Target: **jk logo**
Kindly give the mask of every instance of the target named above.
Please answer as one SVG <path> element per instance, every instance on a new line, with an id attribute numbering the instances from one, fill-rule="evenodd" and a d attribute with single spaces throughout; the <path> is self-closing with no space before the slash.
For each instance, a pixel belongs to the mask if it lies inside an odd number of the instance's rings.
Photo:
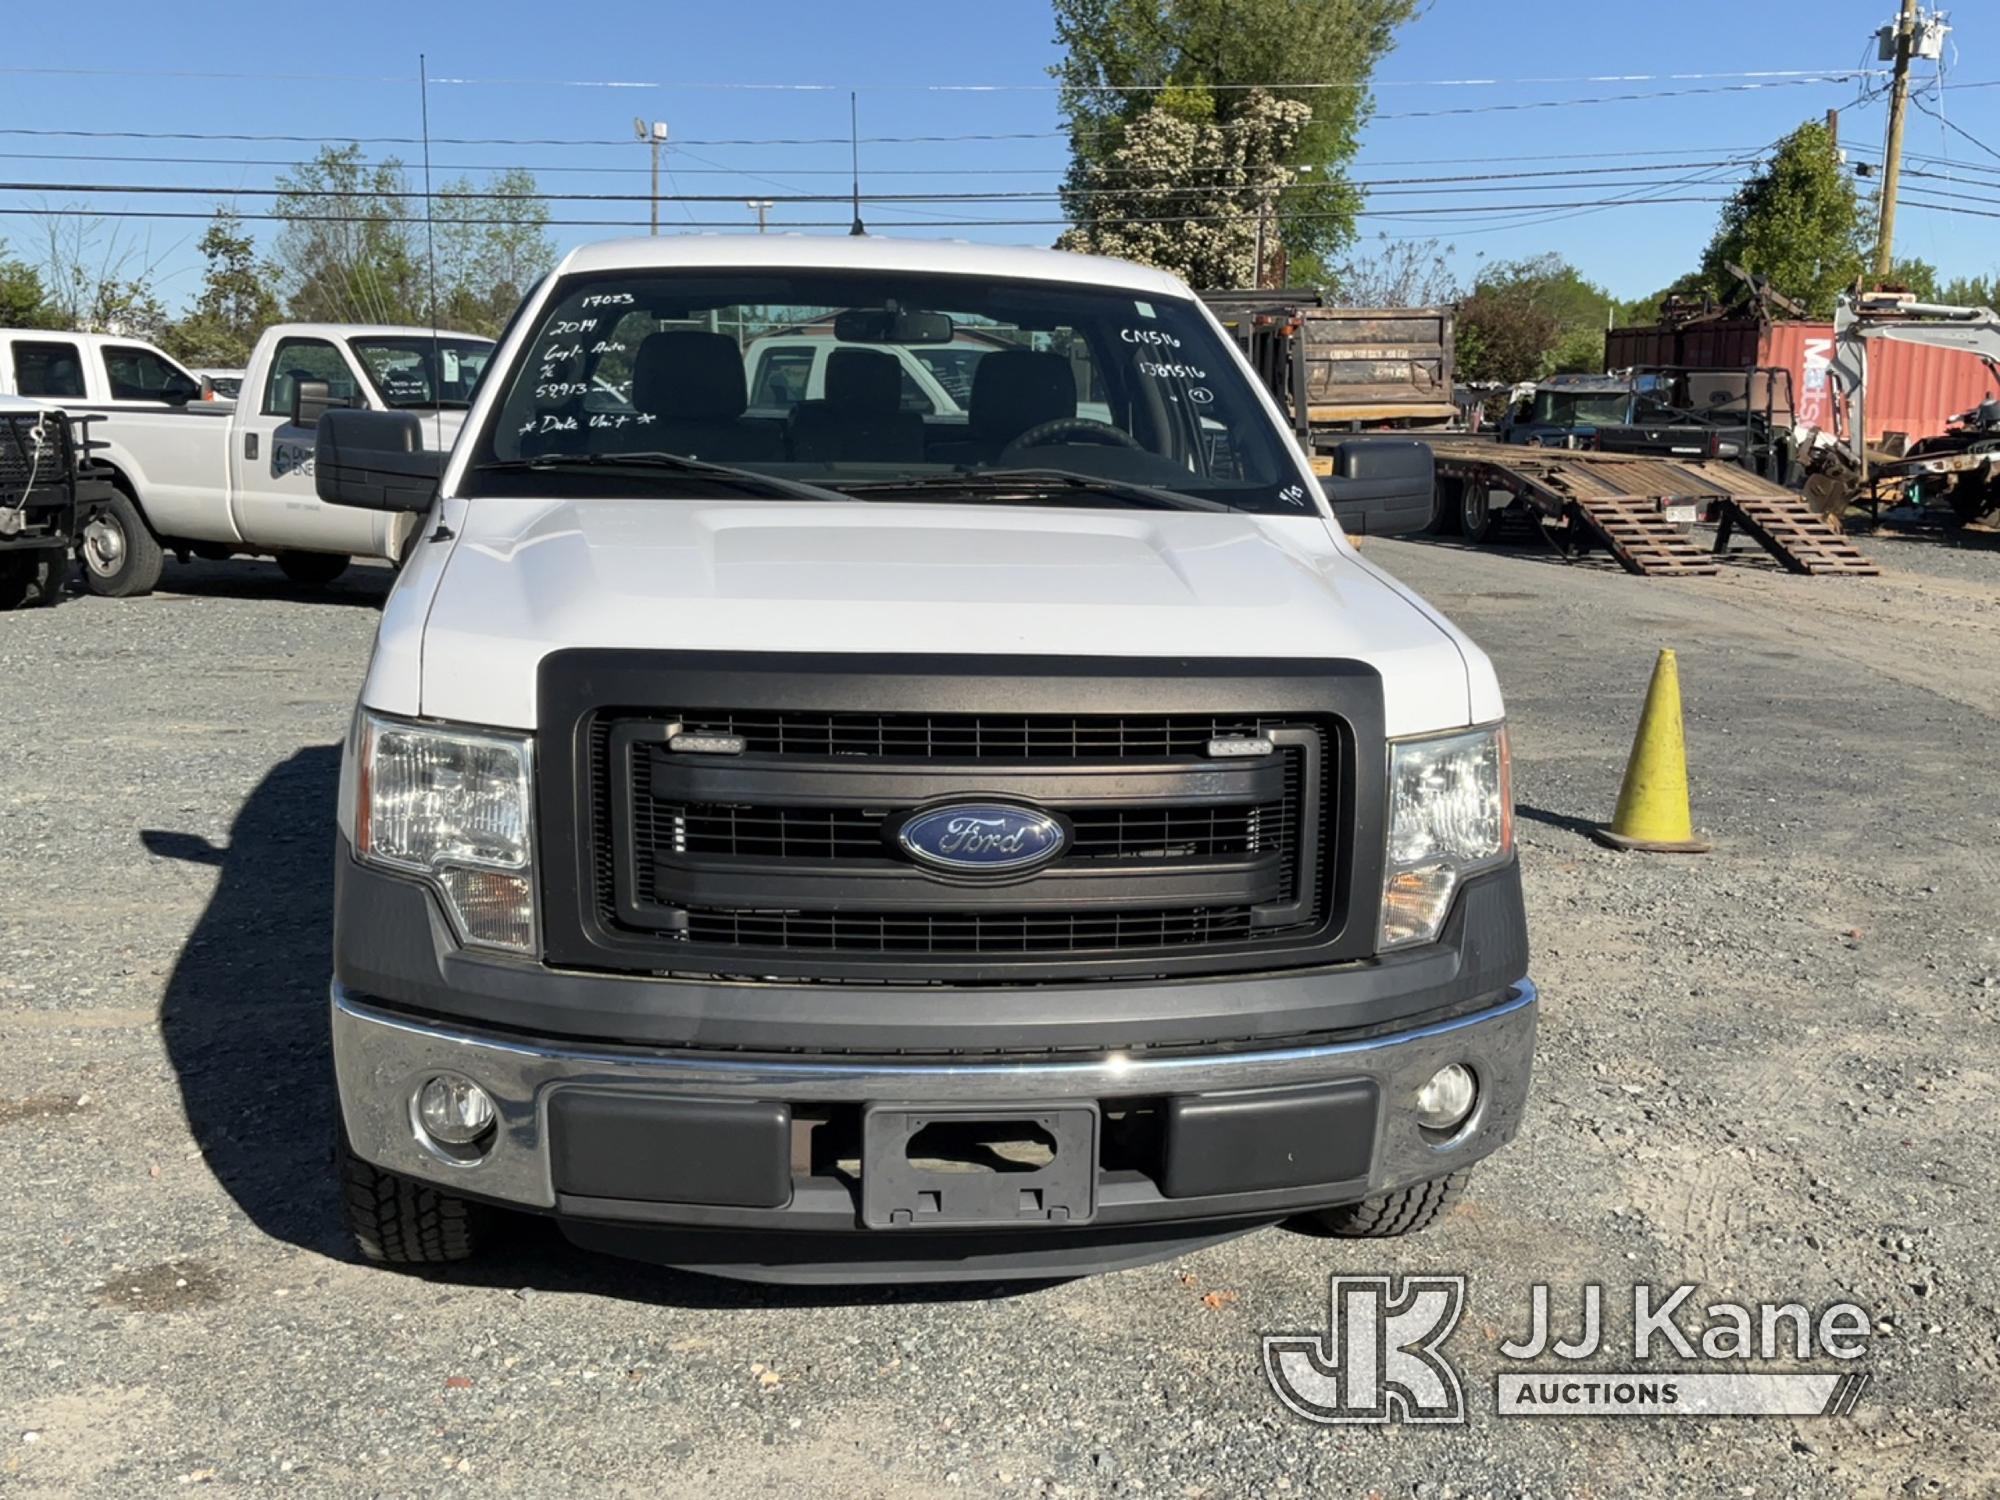
<path id="1" fill-rule="evenodd" d="M 1438 1350 L 1458 1324 L 1464 1305 L 1464 1276 L 1411 1276 L 1402 1278 L 1394 1296 L 1388 1276 L 1330 1277 L 1330 1319 L 1327 1335 L 1265 1335 L 1263 1342 L 1265 1372 L 1281 1402 L 1299 1415 L 1319 1423 L 1385 1423 L 1391 1421 L 1452 1424 L 1465 1421 L 1464 1398 L 1457 1370 Z"/>

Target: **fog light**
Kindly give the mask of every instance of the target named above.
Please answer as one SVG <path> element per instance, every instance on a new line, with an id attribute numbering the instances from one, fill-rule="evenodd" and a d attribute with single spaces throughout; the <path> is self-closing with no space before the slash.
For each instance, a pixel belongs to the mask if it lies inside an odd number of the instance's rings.
<path id="1" fill-rule="evenodd" d="M 489 1095 L 476 1083 L 457 1074 L 441 1074 L 429 1078 L 419 1089 L 416 1098 L 416 1114 L 419 1125 L 435 1142 L 451 1146 L 470 1146 L 492 1129 L 496 1118 L 495 1106 Z"/>
<path id="2" fill-rule="evenodd" d="M 1457 1127 L 1472 1113 L 1477 1097 L 1477 1085 L 1473 1073 L 1463 1065 L 1452 1063 L 1440 1069 L 1416 1092 L 1415 1105 L 1418 1123 L 1427 1129 L 1443 1131 Z"/>

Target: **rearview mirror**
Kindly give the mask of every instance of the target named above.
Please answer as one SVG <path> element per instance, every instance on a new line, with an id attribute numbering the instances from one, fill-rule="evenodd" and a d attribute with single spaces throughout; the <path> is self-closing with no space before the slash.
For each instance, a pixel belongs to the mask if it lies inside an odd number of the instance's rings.
<path id="1" fill-rule="evenodd" d="M 347 407 L 346 399 L 333 399 L 329 383 L 323 381 L 295 380 L 293 384 L 293 396 L 290 420 L 293 425 L 315 428 L 326 411 Z"/>
<path id="2" fill-rule="evenodd" d="M 384 511 L 420 513 L 429 510 L 449 453 L 422 447 L 422 425 L 416 414 L 329 407 L 317 420 L 314 472 L 316 495 L 327 504 Z"/>
<path id="3" fill-rule="evenodd" d="M 912 345 L 939 345 L 951 343 L 954 324 L 948 314 L 897 309 L 852 309 L 836 315 L 834 326 L 835 338 L 842 342 Z"/>

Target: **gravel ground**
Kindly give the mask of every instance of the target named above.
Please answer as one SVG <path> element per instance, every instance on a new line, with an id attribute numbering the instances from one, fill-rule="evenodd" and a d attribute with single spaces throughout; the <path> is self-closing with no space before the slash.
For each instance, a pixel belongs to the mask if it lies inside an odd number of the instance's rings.
<path id="1" fill-rule="evenodd" d="M 1269 1230 L 1161 1266 L 1045 1288 L 834 1293 L 746 1287 L 580 1254 L 539 1223 L 469 1271 L 415 1276 L 356 1264 L 342 1237 L 324 1167 L 330 1100 L 323 1003 L 335 756 L 387 576 L 367 569 L 310 598 L 261 565 L 174 567 L 160 596 L 0 617 L 0 1490 L 34 1496 L 276 1488 L 300 1493 L 735 1492 L 1239 1495 L 1993 1494 L 1999 1487 L 1994 1207 L 1999 782 L 1985 758 L 2000 714 L 2000 549 L 1884 536 L 1884 579 L 1809 581 L 1750 567 L 1707 581 L 1649 582 L 1532 553 L 1378 541 L 1366 549 L 1460 620 L 1494 655 L 1511 703 L 1527 890 L 1545 1006 L 1536 1091 L 1521 1140 L 1479 1169 L 1465 1209 L 1411 1241 L 1358 1245 Z M 1525 1329 L 1528 1284 L 1541 1280 L 1572 1321 L 1576 1286 L 1698 1283 L 1725 1297 L 1863 1302 L 1877 1319 L 1866 1399 L 1848 1420 L 1508 1421 L 1491 1411 L 1497 1341 Z M 1466 1370 L 1472 1418 L 1457 1429 L 1313 1427 L 1280 1408 L 1260 1373 L 1258 1333 L 1323 1328 L 1327 1273 L 1468 1272 L 1469 1310 L 1449 1348 Z M 1619 856 L 1582 836 L 1609 809 L 1654 651 L 1678 648 L 1705 859 Z"/>

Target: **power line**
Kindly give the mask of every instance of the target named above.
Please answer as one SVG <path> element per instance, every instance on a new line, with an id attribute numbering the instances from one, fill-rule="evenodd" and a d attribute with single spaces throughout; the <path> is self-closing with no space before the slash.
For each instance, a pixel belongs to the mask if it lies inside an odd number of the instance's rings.
<path id="1" fill-rule="evenodd" d="M 1563 108 L 1664 98 L 1740 92 L 1851 81 L 1860 70 L 1850 69 L 1822 74 L 1688 89 L 1655 90 L 1557 100 L 1515 101 L 1424 111 L 1389 112 L 1375 115 L 1376 120 L 1426 118 Z M 224 141 L 328 145 L 422 145 L 422 138 L 401 136 L 312 136 L 275 133 L 100 130 L 59 129 L 40 127 L 4 127 L 0 135 L 65 138 Z M 1070 130 L 862 136 L 861 145 L 943 144 L 1056 139 L 1070 137 Z M 433 137 L 433 144 L 610 148 L 630 144 L 623 139 L 574 137 Z M 700 138 L 684 141 L 684 145 L 756 147 L 849 145 L 849 136 Z M 1234 122 L 1225 122 L 1216 128 L 1246 128 Z"/>
<path id="2" fill-rule="evenodd" d="M 123 153 L 0 152 L 0 160 L 108 163 L 126 165 L 205 165 L 304 168 L 315 164 L 311 158 L 211 156 L 166 156 Z M 1468 173 L 1412 178 L 1341 178 L 1345 185 L 1365 188 L 1390 183 L 1503 180 L 1617 174 L 1722 164 L 1718 162 L 1637 162 L 1623 166 L 1581 167 L 1522 172 Z M 628 176 L 647 176 L 649 167 L 573 165 L 553 163 L 433 163 L 438 171 Z M 869 170 L 868 177 L 1064 177 L 1068 165 L 1028 167 L 877 168 Z M 708 165 L 674 168 L 674 176 L 730 176 L 775 183 L 752 168 L 725 165 L 670 143 L 667 149 Z M 1483 158 L 1454 157 L 1352 164 L 1360 167 L 1430 164 L 1475 165 Z M 779 167 L 789 177 L 848 177 L 848 168 Z M 355 162 L 356 167 L 370 169 L 405 165 L 394 157 Z M 1483 159 L 1504 162 L 1519 161 L 1518 155 Z M 1566 153 L 1567 160 L 1587 160 L 1593 157 Z M 1108 169 L 1127 176 L 1142 169 Z M 1635 156 L 1685 154 L 1635 152 Z M 1597 158 L 1628 153 L 1598 153 Z M 1935 160 L 1912 155 L 1911 160 Z"/>
<path id="3" fill-rule="evenodd" d="M 0 181 L 0 191 L 111 194 L 140 196 L 277 197 L 305 199 L 470 202 L 735 203 L 740 193 L 581 192 L 460 189 L 267 187 L 87 182 Z M 1315 190 L 1325 185 L 1311 180 L 1285 184 L 1231 183 L 1166 186 L 951 192 L 861 193 L 863 201 L 875 203 L 1055 203 L 1070 199 L 1177 198 L 1228 195 L 1249 191 L 1296 192 Z M 1347 184 L 1381 196 L 1440 196 L 1491 191 L 1477 175 L 1433 179 L 1385 179 Z M 848 202 L 852 193 L 817 193 L 796 189 L 774 200 L 779 203 Z M 1536 182 L 1536 191 L 1601 191 L 1603 183 Z M 1630 186 L 1675 186 L 1685 179 L 1659 179 Z M 1734 167 L 1736 162 L 1686 164 L 1705 167 Z M 1506 174 L 1529 179 L 1557 175 L 1551 173 Z M 1430 186 L 1431 182 L 1474 185 Z"/>
<path id="4" fill-rule="evenodd" d="M 1607 199 L 1593 203 L 1478 205 L 1455 205 L 1434 208 L 1410 207 L 1379 213 L 1363 208 L 1354 216 L 1362 218 L 1407 218 L 1433 214 L 1499 213 L 1514 214 L 1538 210 L 1633 206 L 1686 202 L 1719 203 L 1729 200 L 1710 196 L 1675 197 L 1658 196 L 1641 199 Z M 192 210 L 135 210 L 115 212 L 81 207 L 47 208 L 0 208 L 0 216 L 45 218 L 116 218 L 160 220 L 207 220 L 209 212 Z M 245 222 L 413 223 L 405 217 L 387 214 L 311 214 L 245 213 L 234 216 Z M 909 228 L 1066 227 L 1072 222 L 1066 218 L 980 218 L 905 225 Z M 1122 217 L 1120 222 L 1136 224 L 1177 224 L 1240 221 L 1241 213 L 1229 213 Z M 541 221 L 551 226 L 644 229 L 644 220 L 552 218 Z M 779 231 L 822 228 L 847 229 L 849 219 L 774 223 Z M 733 218 L 716 221 L 689 220 L 690 227 L 742 230 L 742 220 Z M 477 226 L 517 224 L 517 218 L 460 218 L 454 223 Z M 1303 213 L 1290 216 L 1299 220 L 1339 220 L 1348 216 L 1338 213 Z"/>
<path id="5" fill-rule="evenodd" d="M 433 86 L 545 87 L 638 90 L 838 93 L 842 92 L 1033 93 L 1059 92 L 1137 94 L 1171 91 L 1185 86 L 1172 84 L 978 83 L 880 83 L 778 82 L 701 79 L 679 80 L 641 80 L 436 76 L 423 80 Z M 1429 79 L 1310 80 L 1204 84 L 1208 92 L 1366 91 L 1380 88 L 1526 86 L 1713 80 L 1821 80 L 1831 75 L 1882 74 L 1882 69 L 1832 68 L 1706 72 L 1636 73 L 1508 78 L 1480 77 Z M 0 66 L 0 75 L 71 77 L 106 77 L 255 82 L 403 83 L 407 80 L 388 75 L 361 75 L 52 66 Z"/>
<path id="6" fill-rule="evenodd" d="M 1913 102 L 1949 129 L 1988 155 L 2000 160 L 2000 152 L 1996 150 L 1930 106 L 1920 95 L 1912 95 Z M 1955 85 L 1955 87 L 1969 87 L 1972 85 Z"/>

